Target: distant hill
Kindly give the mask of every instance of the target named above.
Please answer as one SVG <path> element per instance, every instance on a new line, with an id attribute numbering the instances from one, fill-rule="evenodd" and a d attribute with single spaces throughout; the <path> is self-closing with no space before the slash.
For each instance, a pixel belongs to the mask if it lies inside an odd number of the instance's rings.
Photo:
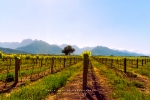
<path id="1" fill-rule="evenodd" d="M 82 52 L 86 50 L 91 50 L 95 48 L 96 47 L 84 47 L 80 49 L 82 50 Z"/>
<path id="2" fill-rule="evenodd" d="M 65 47 L 69 44 L 65 44 L 59 45 L 55 44 L 51 45 L 41 40 L 24 39 L 21 43 L 17 42 L 0 42 L 0 47 L 5 48 L 9 51 L 8 48 L 15 49 L 20 51 L 27 52 L 35 54 L 37 53 L 42 54 L 62 54 L 61 52 L 64 47 Z M 111 49 L 107 47 L 100 46 L 94 47 L 86 47 L 80 48 L 76 45 L 71 45 L 74 49 L 75 47 L 75 52 L 72 54 L 80 54 L 85 50 L 91 50 L 93 55 L 106 55 L 123 56 L 145 56 L 144 54 L 140 54 L 132 52 L 130 52 L 126 50 L 117 50 Z"/>
<path id="3" fill-rule="evenodd" d="M 31 39 L 25 39 L 19 44 L 20 45 L 16 48 L 26 46 L 32 43 L 34 41 Z"/>
<path id="4" fill-rule="evenodd" d="M 92 55 L 104 55 L 108 56 L 112 55 L 117 56 L 144 56 L 144 55 L 130 52 L 125 51 L 127 52 L 125 52 L 111 49 L 107 48 L 109 47 L 98 46 L 96 47 L 92 50 Z"/>
<path id="5" fill-rule="evenodd" d="M 61 53 L 62 49 L 61 48 L 55 45 L 51 45 L 41 40 L 37 41 L 39 40 L 36 40 L 34 41 L 30 44 L 26 46 L 17 48 L 15 49 L 18 50 L 31 53 L 34 54 L 63 54 Z"/>
<path id="6" fill-rule="evenodd" d="M 20 43 L 18 42 L 0 42 L 0 47 L 5 48 L 9 48 L 14 49 L 18 47 Z"/>
<path id="7" fill-rule="evenodd" d="M 6 54 L 13 54 L 11 53 L 20 54 L 29 54 L 29 53 L 21 51 L 8 48 L 4 48 L 0 47 L 0 51 L 4 52 Z"/>
<path id="8" fill-rule="evenodd" d="M 25 46 L 33 42 L 33 40 L 31 39 L 24 39 L 21 43 L 17 42 L 0 42 L 0 47 L 5 48 L 15 49 L 19 47 Z"/>
<path id="9" fill-rule="evenodd" d="M 69 44 L 63 44 L 58 46 L 63 49 L 65 48 L 63 47 L 65 47 Z"/>
<path id="10" fill-rule="evenodd" d="M 116 50 L 119 51 L 131 54 L 135 55 L 139 54 L 137 55 L 146 56 L 144 54 L 132 52 L 125 50 Z"/>

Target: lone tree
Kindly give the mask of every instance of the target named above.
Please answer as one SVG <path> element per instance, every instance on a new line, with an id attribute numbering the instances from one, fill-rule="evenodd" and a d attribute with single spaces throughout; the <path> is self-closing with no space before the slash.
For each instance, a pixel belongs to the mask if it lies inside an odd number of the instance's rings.
<path id="1" fill-rule="evenodd" d="M 76 49 L 72 48 L 73 47 L 69 45 L 65 47 L 62 51 L 62 53 L 65 53 L 65 55 L 70 55 L 71 52 L 72 54 L 75 50 Z"/>

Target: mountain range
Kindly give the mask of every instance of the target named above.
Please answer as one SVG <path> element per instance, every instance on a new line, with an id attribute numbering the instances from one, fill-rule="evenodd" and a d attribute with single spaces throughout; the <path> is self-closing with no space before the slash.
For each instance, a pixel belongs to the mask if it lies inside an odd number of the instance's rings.
<path id="1" fill-rule="evenodd" d="M 34 54 L 63 54 L 61 53 L 62 49 L 61 48 L 55 45 L 51 45 L 41 40 L 40 41 L 36 40 L 37 41 L 34 41 L 30 44 L 23 47 L 20 47 L 16 48 L 16 50 L 28 52 Z"/>
<path id="2" fill-rule="evenodd" d="M 13 49 L 8 48 L 4 48 L 0 47 L 0 51 L 2 51 L 7 54 L 13 54 L 11 53 L 20 54 L 30 54 L 27 52 L 21 51 Z"/>
<path id="3" fill-rule="evenodd" d="M 40 54 L 62 54 L 61 52 L 63 48 L 67 46 L 69 44 L 64 44 L 60 45 L 54 44 L 51 45 L 47 43 L 44 41 L 40 40 L 24 39 L 21 43 L 17 42 L 0 42 L 0 51 L 3 51 L 5 53 L 15 53 L 13 52 L 23 53 Z M 79 47 L 75 45 L 71 45 L 75 50 L 76 51 L 72 54 L 80 54 L 85 50 L 90 50 L 92 51 L 92 55 L 105 55 L 109 56 L 107 55 L 122 56 L 145 56 L 144 54 L 140 54 L 132 52 L 130 52 L 126 50 L 123 51 L 119 50 L 114 50 L 107 47 L 101 46 L 93 47 L 89 47 L 79 48 Z"/>
<path id="4" fill-rule="evenodd" d="M 130 52 L 126 50 L 125 51 L 117 50 L 109 49 L 108 47 L 98 46 L 93 49 L 92 50 L 92 54 L 95 55 L 104 55 L 108 56 L 112 55 L 117 56 L 146 56 L 144 54 L 140 54 L 132 52 Z"/>
<path id="5" fill-rule="evenodd" d="M 15 49 L 19 47 L 22 47 L 30 44 L 34 41 L 31 39 L 24 39 L 21 43 L 17 42 L 0 42 L 0 47 L 6 48 Z"/>

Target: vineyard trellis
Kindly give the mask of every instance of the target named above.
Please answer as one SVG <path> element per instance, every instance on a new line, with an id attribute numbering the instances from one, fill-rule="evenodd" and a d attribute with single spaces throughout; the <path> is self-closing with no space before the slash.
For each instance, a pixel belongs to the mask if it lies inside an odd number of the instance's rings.
<path id="1" fill-rule="evenodd" d="M 111 68 L 111 69 L 115 69 L 115 70 L 120 72 L 130 77 L 137 77 L 137 75 L 129 71 L 129 69 L 135 69 L 133 68 L 139 69 L 144 68 L 144 66 L 149 64 L 150 63 L 150 59 L 149 57 L 145 58 L 141 57 L 133 57 L 135 58 L 131 57 L 112 57 L 104 56 L 106 57 L 100 56 L 93 56 L 90 58 L 89 56 L 89 52 L 86 52 L 85 54 L 85 52 L 81 55 L 83 56 L 84 55 L 83 59 L 84 57 L 83 71 L 83 92 L 86 92 L 87 80 L 87 76 L 90 60 L 91 59 L 93 59 L 99 62 L 100 63 L 105 65 Z"/>
<path id="2" fill-rule="evenodd" d="M 14 54 L 10 55 L 6 54 L 2 54 L 4 55 L 0 57 L 0 91 L 1 93 L 7 91 L 7 89 L 9 89 L 13 86 L 15 86 L 18 82 L 18 85 L 20 85 L 28 83 L 28 81 L 34 81 L 45 76 L 49 74 L 53 74 L 66 68 L 72 65 L 77 63 L 78 62 L 82 61 L 82 60 L 81 56 L 59 56 L 35 55 L 18 55 Z M 12 78 L 12 80 L 9 79 Z"/>
<path id="3" fill-rule="evenodd" d="M 106 65 L 112 67 L 110 68 L 115 68 L 119 70 L 121 66 L 123 68 L 121 69 L 120 70 L 121 70 L 125 71 L 123 72 L 126 73 L 128 68 L 137 68 L 138 70 L 139 66 L 143 66 L 149 63 L 150 62 L 150 58 L 133 58 L 133 59 L 129 57 L 125 58 L 123 58 L 121 57 L 120 59 L 113 57 L 112 58 L 106 57 L 107 58 L 94 56 L 91 58 L 93 58 L 99 62 Z"/>
<path id="4" fill-rule="evenodd" d="M 135 58 L 129 57 L 111 57 L 105 56 L 107 57 L 101 56 L 91 56 L 91 51 L 85 51 L 79 56 L 65 56 L 45 55 L 32 55 L 26 54 L 28 55 L 23 55 L 11 54 L 13 55 L 1 54 L 0 52 L 0 86 L 2 86 L 0 92 L 4 92 L 7 87 L 10 87 L 17 84 L 18 83 L 21 85 L 26 83 L 29 81 L 34 81 L 47 75 L 52 74 L 53 74 L 66 68 L 72 65 L 78 63 L 76 62 L 84 61 L 83 64 L 83 90 L 86 90 L 87 81 L 87 77 L 88 69 L 90 64 L 90 60 L 93 59 L 94 59 L 102 64 L 103 64 L 110 67 L 110 68 L 127 73 L 132 69 L 134 68 L 138 69 L 142 68 L 150 62 L 150 58 L 134 57 Z M 10 80 L 7 79 L 10 78 Z M 14 75 L 14 80 L 13 78 Z"/>

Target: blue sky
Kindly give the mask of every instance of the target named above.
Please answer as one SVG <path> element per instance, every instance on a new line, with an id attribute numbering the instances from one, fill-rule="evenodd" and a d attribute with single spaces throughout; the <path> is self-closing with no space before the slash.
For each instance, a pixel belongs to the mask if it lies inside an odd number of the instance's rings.
<path id="1" fill-rule="evenodd" d="M 137 52 L 139 53 L 150 54 L 149 38 L 150 36 L 150 0 L 0 0 L 0 42 L 20 42 L 24 39 L 28 38 L 42 40 L 47 42 L 50 44 L 57 44 L 59 45 L 64 43 L 67 44 L 74 44 L 80 47 L 91 46 L 91 47 L 99 45 L 100 46 L 105 46 L 110 48 L 126 50 Z"/>

